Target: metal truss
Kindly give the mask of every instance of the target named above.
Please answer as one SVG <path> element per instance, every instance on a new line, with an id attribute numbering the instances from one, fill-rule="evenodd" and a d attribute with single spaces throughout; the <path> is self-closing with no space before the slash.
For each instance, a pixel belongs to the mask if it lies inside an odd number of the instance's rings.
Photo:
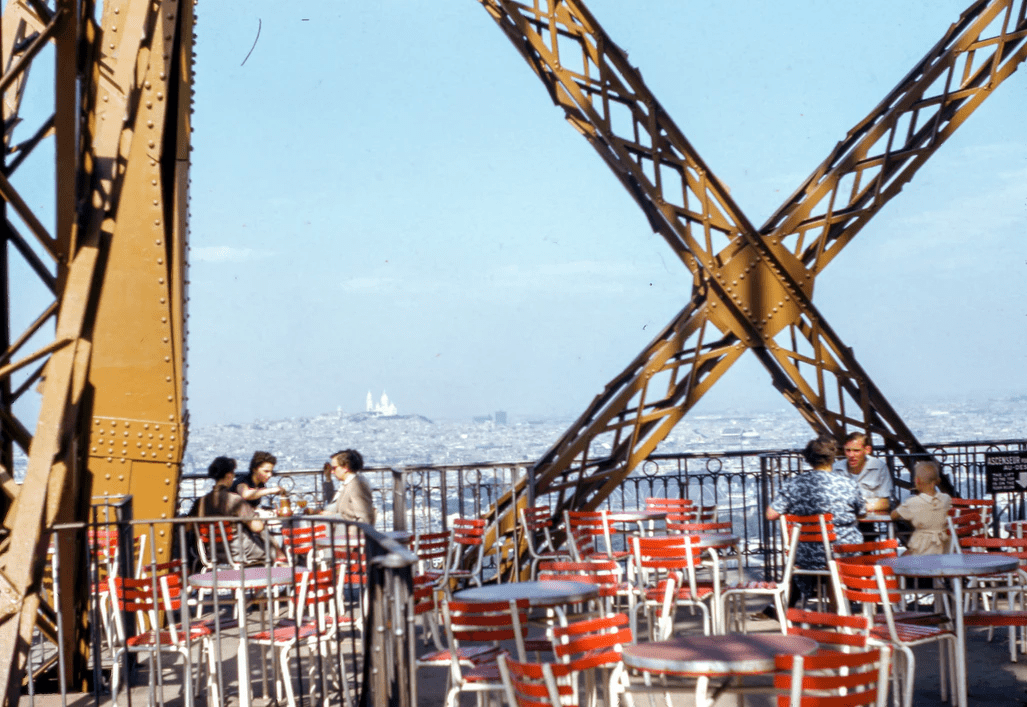
<path id="1" fill-rule="evenodd" d="M 0 338 L 0 458 L 5 476 L 0 508 L 0 652 L 0 680 L 6 705 L 17 703 L 34 630 L 56 642 L 56 623 L 63 624 L 64 679 L 82 675 L 84 612 L 78 611 L 89 588 L 75 561 L 64 567 L 54 593 L 60 606 L 47 606 L 40 594 L 51 539 L 44 529 L 57 522 L 86 520 L 91 496 L 137 493 L 158 499 L 143 506 L 154 517 L 173 512 L 184 433 L 184 363 L 185 241 L 192 58 L 192 3 L 175 0 L 120 0 L 104 3 L 100 23 L 93 0 L 8 0 L 0 19 L 4 132 L 0 192 L 4 217 L 0 223 L 0 276 L 3 280 Z M 20 272 L 19 290 L 26 289 L 25 270 L 35 277 L 46 302 L 16 337 L 11 292 L 12 272 Z M 19 171 L 49 159 L 54 166 L 44 194 L 24 194 L 13 184 Z M 20 420 L 14 406 L 34 387 L 42 392 L 37 421 Z M 20 488 L 9 482 L 14 444 L 29 455 L 26 476 Z M 27 86 L 40 85 L 34 96 L 53 94 L 52 106 L 26 106 Z M 75 540 L 67 534 L 60 556 L 74 559 Z M 37 213 L 29 204 L 53 204 Z"/>
<path id="2" fill-rule="evenodd" d="M 970 114 L 1027 56 L 1026 0 L 982 0 L 971 5 L 889 95 L 855 126 L 791 197 L 757 231 L 658 102 L 623 52 L 608 36 L 580 0 L 536 0 L 531 4 L 502 0 L 478 0 L 537 74 L 570 123 L 596 150 L 646 214 L 652 228 L 664 237 L 695 277 L 691 299 L 681 312 L 599 396 L 533 469 L 533 494 L 558 494 L 557 508 L 595 508 L 665 438 L 672 428 L 746 350 L 751 350 L 771 374 L 772 383 L 817 431 L 840 438 L 852 427 L 875 435 L 902 457 L 927 453 L 810 300 L 814 279 Z M 608 453 L 597 442 L 611 444 Z"/>

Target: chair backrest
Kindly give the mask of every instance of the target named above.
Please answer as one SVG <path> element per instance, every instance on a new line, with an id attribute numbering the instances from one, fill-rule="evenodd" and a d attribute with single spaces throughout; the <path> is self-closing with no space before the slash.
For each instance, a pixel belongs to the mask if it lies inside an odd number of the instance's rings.
<path id="1" fill-rule="evenodd" d="M 885 645 L 876 649 L 854 653 L 823 651 L 810 656 L 778 655 L 775 659 L 774 685 L 778 696 L 777 707 L 815 707 L 831 705 L 845 705 L 849 707 L 860 707 L 872 705 L 883 707 L 887 701 L 891 660 L 891 649 Z"/>
<path id="2" fill-rule="evenodd" d="M 458 517 L 451 520 L 453 550 L 450 570 L 469 569 L 471 575 L 480 576 L 485 552 L 484 543 L 487 522 L 483 519 Z M 472 567 L 465 569 L 466 557 L 473 553 Z"/>
<path id="3" fill-rule="evenodd" d="M 697 521 L 693 522 L 683 522 L 677 523 L 667 520 L 667 526 L 668 532 L 678 532 L 687 534 L 702 533 L 730 533 L 733 529 L 732 523 L 728 521 L 724 522 L 714 522 L 710 521 L 702 522 Z"/>
<path id="4" fill-rule="evenodd" d="M 157 631 L 161 627 L 160 613 L 176 612 L 182 609 L 182 560 L 173 560 L 152 567 L 156 572 L 138 578 L 113 575 L 108 577 L 109 594 L 115 620 L 114 624 L 117 638 L 124 645 L 125 639 L 124 623 L 126 614 L 135 614 L 137 632 Z M 166 638 L 172 646 L 188 639 L 189 632 L 182 632 L 173 622 L 168 625 Z"/>
<path id="5" fill-rule="evenodd" d="M 666 520 L 668 532 L 677 532 L 670 525 L 697 521 L 698 515 L 694 503 L 691 499 L 677 498 L 648 497 L 646 501 L 646 510 L 666 513 Z"/>
<path id="6" fill-rule="evenodd" d="M 315 539 L 327 537 L 327 524 L 311 525 L 283 526 L 281 531 L 284 548 L 290 565 L 304 564 L 311 568 L 314 555 Z"/>
<path id="7" fill-rule="evenodd" d="M 611 600 L 617 596 L 620 588 L 621 574 L 621 567 L 616 561 L 601 559 L 579 561 L 542 561 L 539 565 L 537 577 L 538 581 L 575 581 L 598 585 L 600 598 L 606 599 L 607 610 L 611 605 Z"/>
<path id="8" fill-rule="evenodd" d="M 950 515 L 947 519 L 948 527 L 951 538 L 952 552 L 962 552 L 962 545 L 963 539 L 971 537 L 988 537 L 987 528 L 979 511 L 965 511 L 957 514 L 950 511 Z"/>
<path id="9" fill-rule="evenodd" d="M 567 625 L 554 627 L 552 631 L 554 655 L 563 662 L 569 664 L 574 671 L 580 671 L 620 662 L 621 646 L 634 642 L 628 616 L 622 613 L 618 613 L 598 618 L 590 618 L 574 622 Z"/>
<path id="10" fill-rule="evenodd" d="M 413 551 L 418 557 L 418 572 L 423 575 L 427 572 L 447 572 L 451 547 L 451 538 L 453 534 L 449 531 L 430 533 L 419 533 L 415 536 Z"/>
<path id="11" fill-rule="evenodd" d="M 631 561 L 634 567 L 635 577 L 640 590 L 662 586 L 665 582 L 670 581 L 689 588 L 691 596 L 698 596 L 696 569 L 702 565 L 701 549 L 698 545 L 699 538 L 686 535 L 657 537 L 632 537 L 633 552 Z"/>
<path id="12" fill-rule="evenodd" d="M 529 506 L 520 508 L 521 532 L 531 557 L 536 558 L 543 552 L 549 550 L 555 550 L 552 539 L 551 531 L 553 522 L 552 511 L 548 506 Z M 537 536 L 542 535 L 542 540 Z"/>
<path id="13" fill-rule="evenodd" d="M 524 636 L 523 627 L 527 624 L 529 608 L 528 600 L 485 602 L 467 602 L 443 599 L 441 603 L 444 628 L 454 660 L 458 660 L 457 649 L 461 642 L 490 643 L 498 646 L 501 641 L 514 640 L 519 658 L 525 660 Z M 459 673 L 459 665 L 453 665 L 454 669 Z"/>
<path id="14" fill-rule="evenodd" d="M 569 535 L 577 545 L 587 545 L 587 540 L 590 535 L 594 547 L 598 551 L 598 547 L 594 545 L 596 537 L 602 537 L 605 543 L 605 550 L 600 552 L 613 560 L 611 550 L 612 546 L 610 528 L 605 511 L 578 511 L 564 510 L 565 526 Z M 576 559 L 581 559 L 585 553 L 580 552 L 581 547 L 577 547 L 579 551 L 576 555 Z"/>
<path id="15" fill-rule="evenodd" d="M 782 527 L 782 537 L 787 541 L 791 538 L 791 526 L 795 525 L 799 527 L 798 542 L 818 542 L 823 545 L 827 558 L 831 559 L 831 545 L 838 540 L 834 530 L 833 519 L 833 514 L 826 513 L 806 516 L 790 515 L 781 515 L 780 520 Z"/>
<path id="16" fill-rule="evenodd" d="M 537 664 L 513 660 L 508 654 L 504 653 L 498 657 L 498 665 L 509 707 L 577 707 L 578 703 L 573 671 L 569 665 L 558 663 L 547 663 Z"/>
<path id="17" fill-rule="evenodd" d="M 1019 559 L 1021 568 L 1027 568 L 1027 538 L 1017 538 L 1013 537 L 1001 538 L 996 538 L 973 536 L 959 538 L 960 547 L 966 552 L 983 552 L 998 553 L 1015 557 Z"/>
<path id="18" fill-rule="evenodd" d="M 969 513 L 978 513 L 985 528 L 990 528 L 991 520 L 993 516 L 995 501 L 992 499 L 986 499 L 972 498 L 968 499 L 960 498 L 952 498 L 951 503 L 950 514 L 957 517 Z"/>
<path id="19" fill-rule="evenodd" d="M 835 543 L 832 547 L 832 553 L 835 558 L 849 563 L 856 562 L 867 564 L 875 564 L 882 559 L 898 556 L 898 539 L 892 538 L 856 543 Z"/>
<path id="20" fill-rule="evenodd" d="M 894 622 L 892 606 L 901 603 L 901 594 L 898 579 L 890 567 L 856 562 L 849 562 L 843 560 L 831 560 L 829 564 L 836 589 L 836 598 L 842 614 L 849 614 L 850 601 L 863 603 L 865 616 L 872 616 L 876 614 L 875 606 L 881 606 L 886 620 L 892 626 Z"/>
<path id="21" fill-rule="evenodd" d="M 870 621 L 864 616 L 850 616 L 802 610 L 797 608 L 789 608 L 786 614 L 785 631 L 787 635 L 798 635 L 805 636 L 817 641 L 820 646 L 845 651 L 850 651 L 855 648 L 862 649 L 866 647 Z"/>
<path id="22" fill-rule="evenodd" d="M 231 547 L 238 534 L 237 523 L 229 521 L 201 521 L 196 523 L 196 529 L 197 545 L 200 561 L 204 568 L 212 569 L 220 563 L 225 563 L 239 569 L 242 565 L 235 557 Z"/>

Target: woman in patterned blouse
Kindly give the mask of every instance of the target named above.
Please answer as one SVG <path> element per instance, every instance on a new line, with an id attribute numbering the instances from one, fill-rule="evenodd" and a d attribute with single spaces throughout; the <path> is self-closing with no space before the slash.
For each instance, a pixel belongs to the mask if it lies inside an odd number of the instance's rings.
<path id="1" fill-rule="evenodd" d="M 781 515 L 803 515 L 832 514 L 838 543 L 858 543 L 864 541 L 857 525 L 858 517 L 866 512 L 866 504 L 858 487 L 850 474 L 831 470 L 838 452 L 835 440 L 829 437 L 820 437 L 809 442 L 802 453 L 812 470 L 802 472 L 786 480 L 766 511 L 767 520 L 776 521 Z M 795 566 L 804 569 L 826 569 L 826 559 L 822 542 L 802 542 L 797 548 Z M 808 576 L 795 577 L 790 605 L 794 605 L 800 597 L 812 595 L 814 577 Z"/>

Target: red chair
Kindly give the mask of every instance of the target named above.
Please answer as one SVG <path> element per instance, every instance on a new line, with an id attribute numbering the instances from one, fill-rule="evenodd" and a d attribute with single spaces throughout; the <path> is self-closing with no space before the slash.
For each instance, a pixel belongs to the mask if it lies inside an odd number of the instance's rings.
<path id="1" fill-rule="evenodd" d="M 816 581 L 816 595 L 819 605 L 823 606 L 826 598 L 824 594 L 824 580 L 831 576 L 826 563 L 832 559 L 831 545 L 838 540 L 834 530 L 832 513 L 805 516 L 781 515 L 780 520 L 783 541 L 787 554 L 786 563 L 793 566 L 792 577 L 813 577 Z M 814 543 L 822 545 L 825 557 L 824 568 L 803 568 L 795 566 L 797 552 L 800 543 Z M 796 525 L 800 531 L 794 541 L 791 529 Z"/>
<path id="2" fill-rule="evenodd" d="M 959 539 L 961 548 L 964 552 L 989 552 L 1012 556 L 1020 559 L 1020 567 L 1016 572 L 972 577 L 963 593 L 976 608 L 964 613 L 964 626 L 989 627 L 989 641 L 993 636 L 994 627 L 1007 627 L 1011 662 L 1017 662 L 1017 643 L 1021 644 L 1020 651 L 1027 652 L 1027 606 L 1025 602 L 1027 591 L 1027 538 L 994 538 L 971 536 Z M 1005 601 L 1005 609 L 998 608 Z"/>
<path id="3" fill-rule="evenodd" d="M 576 562 L 547 561 L 540 564 L 538 574 L 539 581 L 577 581 L 597 585 L 599 589 L 599 596 L 605 605 L 605 613 L 609 614 L 613 612 L 613 605 L 619 597 L 626 597 L 633 611 L 634 603 L 634 589 L 628 582 L 622 581 L 622 571 L 619 564 L 613 560 L 595 559 Z"/>
<path id="4" fill-rule="evenodd" d="M 698 518 L 698 514 L 692 499 L 651 497 L 646 499 L 646 511 L 666 512 L 666 527 L 668 532 L 679 532 L 676 524 L 695 522 Z"/>
<path id="5" fill-rule="evenodd" d="M 572 560 L 572 553 L 570 549 L 556 550 L 551 533 L 553 519 L 551 509 L 546 506 L 528 506 L 520 509 L 521 524 L 520 529 L 523 538 L 531 561 L 530 568 L 530 579 L 536 579 L 539 564 L 546 560 Z"/>
<path id="6" fill-rule="evenodd" d="M 214 678 L 216 668 L 210 638 L 212 630 L 201 622 L 187 624 L 163 623 L 170 615 L 182 609 L 182 568 L 180 559 L 160 566 L 160 573 L 144 578 L 108 576 L 112 634 L 112 647 L 111 691 L 116 702 L 120 687 L 122 662 L 128 654 L 147 654 L 150 658 L 149 683 L 151 702 L 156 690 L 156 677 L 160 670 L 160 654 L 169 652 L 181 655 L 185 664 L 183 692 L 187 707 L 192 707 L 194 700 L 192 669 L 192 649 L 199 645 L 201 660 L 206 656 L 207 670 L 206 685 L 210 704 L 218 704 L 216 684 Z M 135 614 L 136 634 L 129 636 L 125 626 L 127 614 Z"/>
<path id="7" fill-rule="evenodd" d="M 896 620 L 894 607 L 902 602 L 898 579 L 892 570 L 884 565 L 874 565 L 831 560 L 829 565 L 836 588 L 836 598 L 842 615 L 850 614 L 850 601 L 863 604 L 864 616 L 874 617 L 868 636 L 874 643 L 890 645 L 904 657 L 895 663 L 903 681 L 903 707 L 911 707 L 915 672 L 915 658 L 912 648 L 930 643 L 938 643 L 940 690 L 943 701 L 948 696 L 947 688 L 951 686 L 951 694 L 956 695 L 955 675 L 965 673 L 965 664 L 962 670 L 949 670 L 950 685 L 945 682 L 945 670 L 946 662 L 950 668 L 966 658 L 958 647 L 954 632 L 948 628 L 920 625 Z"/>
<path id="8" fill-rule="evenodd" d="M 565 626 L 558 626 L 553 629 L 553 650 L 558 659 L 569 666 L 574 673 L 584 673 L 588 706 L 598 705 L 598 697 L 594 675 L 597 670 L 605 673 L 603 681 L 606 705 L 617 705 L 619 695 L 624 693 L 629 685 L 628 675 L 621 660 L 621 646 L 633 643 L 633 635 L 629 626 L 629 617 L 624 614 L 615 614 L 597 618 L 584 619 Z"/>
<path id="9" fill-rule="evenodd" d="M 626 550 L 616 552 L 612 547 L 610 525 L 606 517 L 606 511 L 574 511 L 566 510 L 565 515 L 565 527 L 569 535 L 578 543 L 590 540 L 593 544 L 599 537 L 603 538 L 604 545 L 602 549 L 595 545 L 596 550 L 608 559 L 620 560 L 629 556 L 630 552 Z M 588 555 L 581 552 L 581 548 L 575 545 L 579 551 L 574 559 L 581 560 Z"/>
<path id="10" fill-rule="evenodd" d="M 891 650 L 886 645 L 873 650 L 851 653 L 824 651 L 809 656 L 778 655 L 775 660 L 774 686 L 778 696 L 777 707 L 835 707 L 842 704 L 846 707 L 883 706 L 887 703 L 891 658 Z"/>
<path id="11" fill-rule="evenodd" d="M 712 625 L 717 625 L 719 594 L 718 578 L 714 577 L 713 583 L 697 581 L 696 570 L 702 566 L 700 548 L 695 543 L 699 539 L 686 536 L 668 536 L 664 537 L 633 537 L 633 563 L 638 594 L 645 599 L 640 604 L 646 610 L 649 621 L 650 635 L 655 634 L 661 640 L 669 637 L 672 632 L 677 607 L 686 606 L 697 608 L 702 612 L 704 635 L 710 635 Z"/>
<path id="12" fill-rule="evenodd" d="M 498 667 L 508 707 L 577 707 L 576 691 L 574 685 L 575 675 L 570 665 L 557 663 L 536 664 L 513 660 L 505 653 L 498 657 Z"/>
<path id="13" fill-rule="evenodd" d="M 528 600 L 501 602 L 466 602 L 443 600 L 441 604 L 443 623 L 448 645 L 447 649 L 430 653 L 415 659 L 415 668 L 439 667 L 449 669 L 448 687 L 444 707 L 456 707 L 458 695 L 462 692 L 487 693 L 504 691 L 496 661 L 501 651 L 500 642 L 513 640 L 520 660 L 525 661 L 525 650 L 522 628 L 528 620 Z"/>
<path id="14" fill-rule="evenodd" d="M 281 702 L 283 687 L 289 707 L 296 707 L 290 659 L 291 653 L 306 647 L 312 655 L 320 656 L 321 660 L 309 659 L 307 663 L 310 669 L 309 683 L 312 687 L 323 673 L 317 671 L 321 665 L 337 674 L 336 683 L 341 688 L 347 703 L 352 701 L 341 650 L 333 658 L 331 653 L 339 627 L 352 625 L 348 617 L 338 613 L 338 584 L 336 574 L 331 568 L 316 571 L 296 570 L 297 593 L 290 603 L 290 617 L 279 619 L 270 628 L 251 635 L 250 640 L 255 644 L 270 647 L 278 656 L 280 669 L 276 686 L 276 699 Z"/>
<path id="15" fill-rule="evenodd" d="M 484 552 L 484 539 L 486 524 L 485 519 L 477 519 L 457 517 L 452 520 L 452 551 L 448 574 L 448 579 L 464 585 L 473 584 L 480 587 Z"/>
<path id="16" fill-rule="evenodd" d="M 327 537 L 327 525 L 322 524 L 318 525 L 300 525 L 294 526 L 284 525 L 281 532 L 287 559 L 289 564 L 295 566 L 304 566 L 313 569 L 316 553 L 315 539 Z"/>

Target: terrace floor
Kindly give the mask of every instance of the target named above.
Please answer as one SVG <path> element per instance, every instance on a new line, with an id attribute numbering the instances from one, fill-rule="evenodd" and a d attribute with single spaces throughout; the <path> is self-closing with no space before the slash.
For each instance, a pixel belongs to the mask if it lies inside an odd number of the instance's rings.
<path id="1" fill-rule="evenodd" d="M 1027 707 L 1027 656 L 1021 656 L 1018 663 L 1009 662 L 1006 630 L 997 630 L 993 641 L 988 642 L 986 630 L 971 629 L 968 633 L 967 653 L 969 682 L 968 691 L 969 704 L 993 707 Z M 919 707 L 943 706 L 938 688 L 937 652 L 932 646 L 916 649 L 916 685 L 913 703 Z M 417 707 L 437 707 L 443 704 L 446 690 L 446 671 L 439 669 L 425 669 L 419 673 Z M 19 706 L 56 707 L 83 707 L 93 704 L 92 694 L 69 694 L 67 702 L 62 704 L 61 695 L 36 695 L 34 700 L 24 695 Z M 149 702 L 145 662 L 138 675 L 130 697 L 122 690 L 118 705 L 144 705 Z M 180 676 L 174 674 L 176 666 L 171 666 L 163 692 L 165 704 L 171 707 L 183 707 Z M 235 649 L 238 641 L 228 634 L 223 641 L 223 662 L 225 680 L 235 684 Z M 765 619 L 749 622 L 750 632 L 777 632 L 779 628 L 776 621 Z M 258 675 L 254 681 L 254 707 L 264 707 L 275 704 L 275 700 L 262 697 L 260 681 Z M 686 692 L 673 693 L 673 707 L 691 707 L 694 703 L 693 694 Z M 745 703 L 751 707 L 769 707 L 773 704 L 770 696 L 750 695 Z M 474 695 L 464 694 L 459 701 L 460 707 L 475 707 Z M 235 707 L 239 704 L 235 687 L 230 687 L 226 704 Z M 678 623 L 678 631 L 699 631 L 686 618 Z M 635 703 L 641 707 L 650 705 L 648 697 L 641 695 L 635 697 Z M 724 696 L 717 704 L 734 704 L 734 696 Z M 196 701 L 197 707 L 210 707 L 202 694 Z M 111 704 L 109 697 L 100 704 Z M 311 701 L 304 699 L 302 703 L 307 706 Z M 754 611 L 762 606 L 753 604 Z"/>

